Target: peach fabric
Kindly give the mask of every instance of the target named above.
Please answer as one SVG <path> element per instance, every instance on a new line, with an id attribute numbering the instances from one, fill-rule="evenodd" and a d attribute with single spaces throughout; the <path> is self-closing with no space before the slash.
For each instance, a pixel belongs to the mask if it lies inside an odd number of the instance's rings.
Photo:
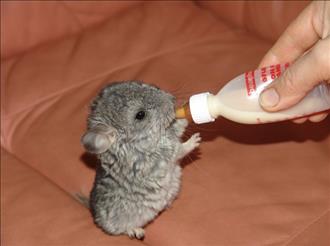
<path id="1" fill-rule="evenodd" d="M 17 159 L 1 148 L 1 192 L 2 196 L 1 203 L 1 207 L 4 212 L 1 217 L 1 245 L 13 246 L 18 245 L 69 245 L 73 246 L 90 245 L 96 245 L 100 246 L 111 245 L 127 245 L 138 246 L 144 244 L 127 238 L 111 237 L 107 236 L 100 230 L 90 223 L 90 215 L 87 209 L 83 207 L 77 202 L 73 202 L 73 198 L 64 192 L 56 185 L 25 163 Z"/>
<path id="2" fill-rule="evenodd" d="M 128 239 L 124 236 L 115 237 L 106 235 L 96 228 L 88 211 L 73 198 L 76 193 L 89 194 L 94 177 L 96 161 L 94 157 L 86 154 L 80 144 L 80 138 L 85 129 L 89 102 L 102 86 L 113 81 L 135 79 L 155 84 L 177 96 L 180 101 L 185 100 L 193 93 L 209 90 L 215 92 L 234 76 L 256 67 L 259 61 L 271 44 L 244 27 L 236 27 L 216 16 L 212 10 L 195 3 L 186 2 L 145 2 L 129 7 L 98 25 L 54 42 L 47 43 L 20 55 L 4 60 L 1 65 L 1 146 L 5 149 L 2 154 L 1 169 L 2 241 L 4 245 L 30 245 L 155 245 L 159 246 L 174 245 L 212 246 L 217 245 L 261 246 L 329 245 L 330 129 L 330 117 L 318 124 L 309 123 L 298 125 L 288 122 L 264 125 L 241 125 L 222 119 L 210 124 L 189 127 L 188 134 L 199 131 L 204 139 L 198 152 L 183 161 L 183 182 L 180 195 L 171 208 L 164 212 L 152 223 L 146 227 L 146 238 L 141 242 Z M 277 6 L 274 2 L 267 5 L 270 11 Z"/>
<path id="3" fill-rule="evenodd" d="M 100 2 L 92 1 L 82 1 L 78 3 L 73 1 L 16 1 L 1 1 L 1 34 L 2 38 L 1 47 L 1 58 L 4 59 L 24 52 L 30 49 L 51 41 L 55 41 L 70 35 L 81 32 L 87 28 L 92 27 L 115 15 L 119 14 L 130 7 L 140 4 L 138 1 L 120 1 L 114 2 L 104 1 Z"/>
<path id="4" fill-rule="evenodd" d="M 227 23 L 239 28 L 246 30 L 254 34 L 263 39 L 271 41 L 275 41 L 293 19 L 308 5 L 309 1 L 277 1 L 273 0 L 274 1 L 203 1 L 199 1 L 200 6 L 211 11 L 215 16 L 221 20 L 227 21 Z"/>

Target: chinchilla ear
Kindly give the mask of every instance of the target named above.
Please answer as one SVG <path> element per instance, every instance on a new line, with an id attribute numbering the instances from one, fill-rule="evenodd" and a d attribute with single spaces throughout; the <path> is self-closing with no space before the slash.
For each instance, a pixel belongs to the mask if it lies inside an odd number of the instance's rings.
<path id="1" fill-rule="evenodd" d="M 112 129 L 101 129 L 97 127 L 95 128 L 89 129 L 82 137 L 81 142 L 87 151 L 91 153 L 100 154 L 106 151 L 111 145 L 115 141 L 115 137 L 114 130 Z"/>

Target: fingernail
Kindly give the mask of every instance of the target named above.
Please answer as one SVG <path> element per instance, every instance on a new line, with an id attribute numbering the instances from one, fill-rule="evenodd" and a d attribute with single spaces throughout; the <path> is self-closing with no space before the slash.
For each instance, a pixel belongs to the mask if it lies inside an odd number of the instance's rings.
<path id="1" fill-rule="evenodd" d="M 269 88 L 271 89 L 268 89 L 263 92 L 262 93 L 260 97 L 260 103 L 263 107 L 268 108 L 276 106 L 279 102 L 280 97 L 274 88 Z"/>

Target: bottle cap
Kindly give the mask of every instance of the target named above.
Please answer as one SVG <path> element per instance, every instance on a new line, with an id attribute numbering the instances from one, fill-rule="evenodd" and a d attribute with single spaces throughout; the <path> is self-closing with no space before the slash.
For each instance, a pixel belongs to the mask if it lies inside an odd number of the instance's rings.
<path id="1" fill-rule="evenodd" d="M 194 95 L 190 97 L 189 102 L 190 110 L 192 118 L 195 123 L 200 124 L 214 121 L 215 120 L 210 114 L 208 108 L 207 98 L 210 93 L 208 92 L 204 92 L 206 93 L 202 93 Z"/>

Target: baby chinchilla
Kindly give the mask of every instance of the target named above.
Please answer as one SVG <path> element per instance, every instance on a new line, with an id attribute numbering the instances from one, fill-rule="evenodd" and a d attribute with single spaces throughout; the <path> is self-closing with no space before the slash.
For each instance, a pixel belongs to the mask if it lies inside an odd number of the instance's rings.
<path id="1" fill-rule="evenodd" d="M 82 138 L 82 142 L 87 151 L 97 154 L 101 164 L 96 171 L 96 175 L 90 198 L 90 207 L 95 223 L 108 233 L 114 235 L 123 234 L 140 239 L 144 237 L 144 231 L 142 227 L 152 220 L 164 209 L 170 205 L 177 196 L 180 186 L 181 169 L 177 161 L 182 158 L 198 146 L 201 139 L 198 133 L 194 134 L 190 139 L 183 143 L 179 140 L 187 125 L 187 120 L 175 120 L 175 97 L 153 86 L 132 81 L 111 84 L 103 89 L 91 104 L 91 110 L 88 120 L 88 129 Z"/>

